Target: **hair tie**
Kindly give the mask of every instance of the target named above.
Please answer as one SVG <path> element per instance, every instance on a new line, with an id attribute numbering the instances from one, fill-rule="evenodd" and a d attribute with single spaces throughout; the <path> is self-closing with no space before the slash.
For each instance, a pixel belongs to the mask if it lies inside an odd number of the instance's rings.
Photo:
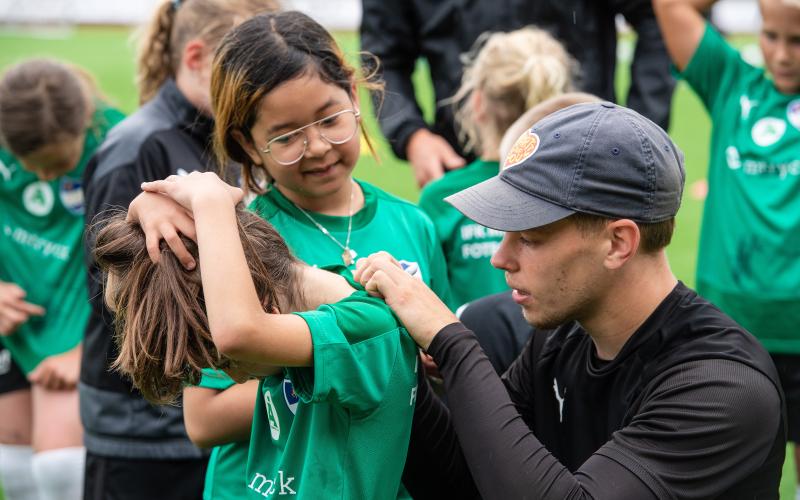
<path id="1" fill-rule="evenodd" d="M 180 6 L 182 2 L 182 0 L 171 0 L 172 7 L 173 11 L 177 11 Z"/>

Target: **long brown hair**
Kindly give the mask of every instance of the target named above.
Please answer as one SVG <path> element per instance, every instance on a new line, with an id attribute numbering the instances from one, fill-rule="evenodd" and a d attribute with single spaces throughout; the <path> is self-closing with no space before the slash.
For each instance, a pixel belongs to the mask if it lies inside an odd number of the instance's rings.
<path id="1" fill-rule="evenodd" d="M 110 218 L 98 233 L 94 255 L 101 269 L 114 275 L 114 287 L 108 295 L 115 311 L 116 342 L 119 354 L 112 366 L 128 377 L 147 400 L 158 404 L 175 402 L 185 383 L 198 383 L 203 368 L 225 369 L 232 363 L 220 355 L 213 343 L 204 302 L 200 269 L 187 271 L 162 240 L 160 264 L 152 263 L 147 252 L 144 235 L 139 225 L 126 221 L 122 213 Z M 273 226 L 256 215 L 246 211 L 237 211 L 239 232 L 250 271 L 258 294 L 266 310 L 274 308 L 283 310 L 299 300 L 296 271 L 298 262 Z M 194 257 L 198 260 L 197 244 L 184 236 L 182 240 Z"/>
<path id="2" fill-rule="evenodd" d="M 150 22 L 142 27 L 138 36 L 139 40 L 136 81 L 139 89 L 140 105 L 152 99 L 162 84 L 169 78 L 175 76 L 180 63 L 183 49 L 191 39 L 200 39 L 213 49 L 228 30 L 249 17 L 260 12 L 277 10 L 280 4 L 275 0 L 186 0 L 182 1 L 164 0 L 156 10 Z"/>
<path id="3" fill-rule="evenodd" d="M 84 70 L 50 59 L 30 59 L 16 65 L 7 70 L 0 81 L 0 137 L 4 145 L 17 156 L 25 156 L 51 143 L 81 137 L 88 127 L 94 107 L 94 100 L 100 96 L 90 75 Z"/>
<path id="4" fill-rule="evenodd" d="M 355 68 L 346 62 L 344 54 L 330 33 L 318 23 L 306 15 L 295 11 L 257 15 L 230 31 L 220 43 L 213 64 L 211 82 L 211 98 L 215 121 L 214 148 L 220 167 L 224 168 L 230 159 L 242 165 L 243 183 L 246 190 L 263 193 L 262 181 L 270 181 L 264 167 L 255 164 L 235 136 L 236 131 L 249 141 L 253 142 L 250 131 L 257 121 L 260 101 L 270 92 L 283 83 L 308 74 L 317 74 L 322 81 L 339 87 L 350 94 L 354 84 L 379 92 L 383 87 L 373 74 L 360 78 Z M 363 125 L 362 134 L 370 150 L 375 152 Z"/>

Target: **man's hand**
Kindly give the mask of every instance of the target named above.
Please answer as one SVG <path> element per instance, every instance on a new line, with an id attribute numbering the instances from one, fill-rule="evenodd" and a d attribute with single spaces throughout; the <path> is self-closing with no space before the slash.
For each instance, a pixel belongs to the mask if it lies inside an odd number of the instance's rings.
<path id="1" fill-rule="evenodd" d="M 444 175 L 445 170 L 457 169 L 465 166 L 465 160 L 455 152 L 448 142 L 440 136 L 433 133 L 426 129 L 419 129 L 411 135 L 406 148 L 406 155 L 412 167 L 417 182 L 420 188 L 426 184 Z"/>
<path id="2" fill-rule="evenodd" d="M 27 376 L 31 383 L 39 385 L 48 390 L 70 390 L 76 387 L 80 371 L 81 346 L 80 344 L 71 350 L 64 353 L 46 358 Z"/>
<path id="3" fill-rule="evenodd" d="M 0 282 L 0 335 L 5 336 L 11 335 L 19 326 L 27 321 L 30 316 L 43 316 L 46 310 L 40 306 L 25 301 L 26 292 L 14 283 Z"/>
<path id="4" fill-rule="evenodd" d="M 424 283 L 405 272 L 394 258 L 386 252 L 378 252 L 358 261 L 355 277 L 371 295 L 382 297 L 399 318 L 419 346 L 424 349 L 428 348 L 434 336 L 444 327 L 459 320 Z"/>

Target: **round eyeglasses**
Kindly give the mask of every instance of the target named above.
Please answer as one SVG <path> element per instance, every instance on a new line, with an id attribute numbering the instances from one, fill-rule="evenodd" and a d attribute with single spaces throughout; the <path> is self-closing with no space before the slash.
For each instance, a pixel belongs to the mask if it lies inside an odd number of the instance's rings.
<path id="1" fill-rule="evenodd" d="M 295 163 L 303 157 L 307 149 L 308 143 L 308 137 L 306 131 L 309 127 L 316 126 L 321 137 L 331 144 L 342 144 L 352 139 L 358 131 L 358 119 L 360 115 L 360 111 L 352 109 L 346 109 L 337 112 L 299 128 L 271 139 L 262 152 L 271 156 L 273 160 L 282 165 L 290 165 Z"/>

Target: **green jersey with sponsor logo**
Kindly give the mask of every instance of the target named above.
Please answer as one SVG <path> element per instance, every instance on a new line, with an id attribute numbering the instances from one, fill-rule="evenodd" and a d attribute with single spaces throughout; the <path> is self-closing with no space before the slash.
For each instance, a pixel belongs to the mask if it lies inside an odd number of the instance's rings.
<path id="1" fill-rule="evenodd" d="M 440 178 L 426 185 L 420 196 L 419 205 L 432 219 L 447 263 L 449 281 L 455 303 L 459 306 L 481 297 L 508 290 L 503 272 L 491 266 L 490 260 L 502 240 L 503 232 L 490 229 L 473 222 L 444 200 L 448 196 L 498 175 L 499 162 L 477 160 L 464 168 L 450 171 Z"/>
<path id="2" fill-rule="evenodd" d="M 713 124 L 708 178 L 709 191 L 705 206 L 697 270 L 697 290 L 760 339 L 770 352 L 800 354 L 800 94 L 789 95 L 780 93 L 762 69 L 751 66 L 708 24 L 702 40 L 683 75 L 709 110 Z"/>
<path id="3" fill-rule="evenodd" d="M 348 297 L 334 304 L 322 306 L 315 311 L 298 313 L 308 324 L 312 337 L 314 366 L 306 368 L 287 368 L 282 376 L 268 377 L 261 382 L 261 396 L 256 403 L 245 487 L 249 498 L 296 498 L 387 499 L 408 496 L 400 482 L 407 451 L 416 394 L 417 348 L 384 301 L 371 297 L 351 281 L 358 290 Z M 350 272 L 341 267 L 344 276 Z"/>
<path id="4" fill-rule="evenodd" d="M 204 485 L 203 500 L 236 500 L 241 498 L 241 487 L 245 480 L 246 467 L 248 456 L 249 441 L 235 442 L 219 446 L 213 448 L 209 460 Z M 200 387 L 222 391 L 234 385 L 234 381 L 223 372 L 211 369 L 204 369 L 202 378 L 198 386 Z"/>
<path id="5" fill-rule="evenodd" d="M 353 215 L 349 247 L 355 251 L 358 257 L 366 257 L 372 253 L 384 250 L 396 257 L 408 272 L 420 278 L 449 306 L 453 304 L 445 263 L 433 225 L 426 215 L 412 204 L 391 195 L 367 183 L 358 181 L 364 195 L 365 202 L 363 207 Z M 306 263 L 320 267 L 343 264 L 342 248 L 326 235 L 305 215 L 277 189 L 273 188 L 265 194 L 259 196 L 251 203 L 250 208 L 274 225 L 297 256 Z M 349 217 L 333 216 L 308 212 L 314 220 L 328 231 L 343 246 L 347 240 Z M 349 269 L 356 268 L 354 260 Z"/>
<path id="6" fill-rule="evenodd" d="M 82 239 L 84 225 L 82 175 L 86 164 L 105 136 L 109 129 L 124 117 L 120 112 L 99 104 L 86 135 L 81 158 L 73 170 L 55 180 L 42 182 L 33 174 L 24 170 L 18 160 L 8 150 L 0 149 L 0 257 L 0 281 L 14 283 L 26 291 L 26 301 L 42 306 L 47 311 L 43 317 L 32 317 L 9 336 L 1 338 L 24 373 L 30 372 L 46 357 L 70 350 L 82 340 L 89 309 Z"/>

